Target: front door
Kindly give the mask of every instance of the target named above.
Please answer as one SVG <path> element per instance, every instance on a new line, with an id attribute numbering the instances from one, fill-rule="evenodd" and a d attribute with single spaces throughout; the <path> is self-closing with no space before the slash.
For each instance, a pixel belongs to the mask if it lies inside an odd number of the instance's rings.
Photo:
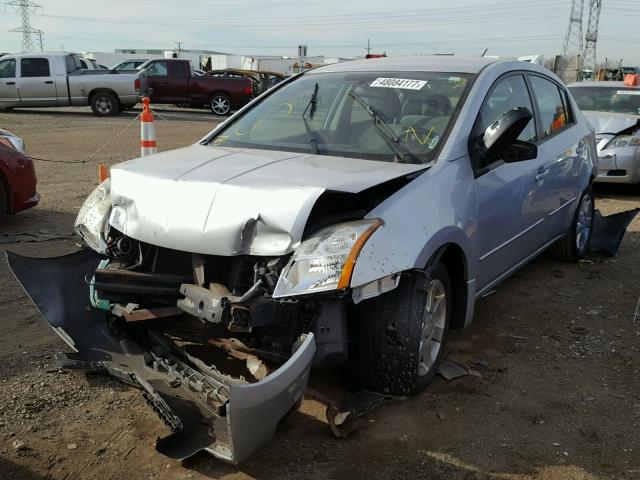
<path id="1" fill-rule="evenodd" d="M 16 60 L 12 58 L 5 59 L 0 59 L 0 107 L 6 108 L 9 107 L 18 106 L 20 102 L 19 92 L 17 88 L 16 69 Z"/>
<path id="2" fill-rule="evenodd" d="M 539 157 L 535 159 L 509 163 L 499 159 L 486 164 L 479 163 L 473 167 L 476 173 L 475 185 L 478 213 L 478 234 L 479 255 L 478 273 L 479 291 L 486 290 L 499 281 L 537 249 L 537 239 L 541 234 L 545 214 L 541 211 L 539 203 L 539 175 L 544 163 Z M 474 128 L 474 137 L 481 135 L 487 127 L 500 118 L 504 112 L 517 107 L 525 107 L 534 112 L 527 85 L 522 74 L 511 74 L 498 80 L 485 100 Z M 535 142 L 537 138 L 535 123 L 533 119 L 519 137 L 520 140 Z"/>

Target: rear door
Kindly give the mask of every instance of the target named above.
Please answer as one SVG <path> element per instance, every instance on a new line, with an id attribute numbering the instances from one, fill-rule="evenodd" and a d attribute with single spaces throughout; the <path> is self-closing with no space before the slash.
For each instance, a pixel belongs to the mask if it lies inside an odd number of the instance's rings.
<path id="1" fill-rule="evenodd" d="M 49 59 L 44 57 L 28 57 L 20 59 L 19 66 L 19 70 L 18 87 L 20 91 L 20 95 L 23 107 L 32 104 L 35 106 L 53 106 L 57 105 L 57 97 L 55 79 L 52 66 Z"/>
<path id="2" fill-rule="evenodd" d="M 186 101 L 188 95 L 189 75 L 189 70 L 187 62 L 175 62 L 163 60 L 159 60 L 151 63 L 145 70 L 145 78 L 147 87 L 153 89 L 150 98 L 152 102 L 163 103 L 182 103 Z"/>
<path id="3" fill-rule="evenodd" d="M 15 59 L 11 58 L 4 59 L 0 59 L 0 107 L 7 107 L 18 106 L 20 101 L 19 91 L 17 87 L 16 68 L 17 63 Z"/>
<path id="4" fill-rule="evenodd" d="M 544 212 L 540 211 L 537 201 L 538 182 L 536 178 L 544 161 L 539 157 L 535 159 L 509 163 L 499 159 L 486 164 L 474 160 L 475 186 L 478 210 L 479 268 L 479 290 L 487 289 L 499 281 L 536 250 L 544 219 Z M 522 73 L 510 73 L 499 78 L 494 84 L 481 109 L 472 134 L 474 138 L 479 138 L 484 132 L 486 128 L 501 117 L 503 113 L 517 107 L 525 107 L 533 112 L 534 108 L 525 78 Z M 520 135 L 519 140 L 536 142 L 537 136 L 534 118 Z"/>
<path id="5" fill-rule="evenodd" d="M 582 179 L 581 166 L 587 161 L 588 145 L 578 134 L 568 96 L 564 88 L 548 77 L 536 74 L 528 74 L 529 81 L 537 109 L 538 127 L 538 155 L 544 159 L 541 171 L 538 175 L 539 190 L 537 194 L 537 204 L 545 214 L 544 236 L 548 239 L 565 232 L 571 224 L 577 203 L 581 195 L 580 188 Z"/>
<path id="6" fill-rule="evenodd" d="M 169 84 L 170 98 L 172 103 L 182 103 L 186 102 L 189 96 L 189 90 L 190 66 L 188 62 L 184 61 L 176 61 L 172 62 L 169 62 L 169 78 L 168 80 Z"/>

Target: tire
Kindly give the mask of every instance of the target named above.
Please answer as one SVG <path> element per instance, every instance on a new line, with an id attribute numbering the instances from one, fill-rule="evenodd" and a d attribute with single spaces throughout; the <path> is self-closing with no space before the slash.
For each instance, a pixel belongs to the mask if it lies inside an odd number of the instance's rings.
<path id="1" fill-rule="evenodd" d="M 574 263 L 585 257 L 588 252 L 593 230 L 594 212 L 595 199 L 592 187 L 590 185 L 583 193 L 578 204 L 571 227 L 570 232 L 561 240 L 551 247 L 551 254 L 557 259 L 561 261 Z"/>
<path id="2" fill-rule="evenodd" d="M 450 324 L 452 295 L 451 281 L 445 266 L 440 263 L 424 272 L 416 271 L 403 274 L 398 287 L 392 291 L 365 302 L 358 307 L 358 320 L 352 369 L 361 388 L 386 394 L 402 396 L 415 394 L 426 388 L 435 377 L 445 346 Z M 432 321 L 431 325 L 438 327 L 429 330 L 425 324 L 428 319 Z M 427 317 L 424 310 L 430 305 L 431 315 Z M 421 351 L 422 344 L 426 348 Z"/>
<path id="3" fill-rule="evenodd" d="M 211 98 L 209 102 L 209 107 L 214 115 L 219 116 L 226 116 L 230 114 L 233 106 L 231 99 L 229 96 L 223 93 L 215 93 Z"/>
<path id="4" fill-rule="evenodd" d="M 98 92 L 92 96 L 90 102 L 93 113 L 97 116 L 103 117 L 117 115 L 120 111 L 120 101 L 116 96 L 108 92 Z"/>
<path id="5" fill-rule="evenodd" d="M 2 182 L 0 182 L 0 225 L 3 221 L 8 213 L 8 193 L 5 188 Z"/>

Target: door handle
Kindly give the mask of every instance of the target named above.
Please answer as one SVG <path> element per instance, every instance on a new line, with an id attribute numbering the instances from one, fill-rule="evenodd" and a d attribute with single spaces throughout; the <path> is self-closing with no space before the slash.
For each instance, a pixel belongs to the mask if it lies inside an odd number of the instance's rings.
<path id="1" fill-rule="evenodd" d="M 15 82 L 13 82 L 9 81 L 11 82 L 6 82 L 6 85 L 15 85 Z"/>
<path id="2" fill-rule="evenodd" d="M 607 154 L 601 157 L 600 158 L 605 160 L 609 160 L 615 158 L 615 154 Z"/>
<path id="3" fill-rule="evenodd" d="M 52 84 L 55 82 L 51 81 L 46 81 L 43 83 L 48 84 Z"/>
<path id="4" fill-rule="evenodd" d="M 544 179 L 549 173 L 549 169 L 545 167 L 540 167 L 536 176 L 535 175 L 535 180 L 538 181 L 540 181 Z"/>

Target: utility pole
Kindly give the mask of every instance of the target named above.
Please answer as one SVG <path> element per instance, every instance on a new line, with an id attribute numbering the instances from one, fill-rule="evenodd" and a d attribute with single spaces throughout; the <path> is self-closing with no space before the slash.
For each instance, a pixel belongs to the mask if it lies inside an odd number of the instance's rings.
<path id="1" fill-rule="evenodd" d="M 569 22 L 563 48 L 563 55 L 581 55 L 583 52 L 583 20 L 584 0 L 572 0 Z"/>
<path id="2" fill-rule="evenodd" d="M 182 49 L 181 47 L 184 42 L 180 41 L 175 41 L 177 42 L 173 42 L 176 44 L 178 52 L 179 50 L 179 53 Z"/>
<path id="3" fill-rule="evenodd" d="M 602 0 L 590 0 L 590 5 L 587 26 L 587 30 L 585 39 L 586 41 L 584 53 L 584 65 L 586 69 L 590 69 L 595 72 L 596 68 L 597 58 L 596 51 L 598 36 L 599 19 L 601 14 Z"/>
<path id="4" fill-rule="evenodd" d="M 34 50 L 32 34 L 37 34 L 39 37 L 40 48 L 43 49 L 42 34 L 44 33 L 37 29 L 31 27 L 30 18 L 31 14 L 39 10 L 42 11 L 42 7 L 38 4 L 34 3 L 29 0 L 16 0 L 5 3 L 5 7 L 11 7 L 13 11 L 20 14 L 21 20 L 21 26 L 10 30 L 12 32 L 22 33 L 22 52 L 30 52 Z"/>
<path id="5" fill-rule="evenodd" d="M 366 48 L 367 54 L 370 54 L 371 50 L 370 43 L 370 39 L 367 39 L 367 46 Z"/>

